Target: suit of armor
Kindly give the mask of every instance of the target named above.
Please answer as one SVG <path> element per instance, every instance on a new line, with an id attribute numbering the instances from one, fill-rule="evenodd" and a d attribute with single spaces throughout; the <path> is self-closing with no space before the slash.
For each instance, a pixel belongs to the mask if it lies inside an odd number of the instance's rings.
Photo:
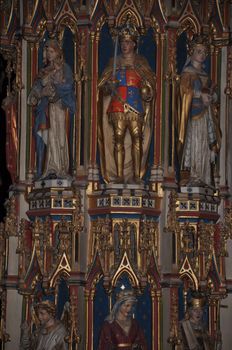
<path id="1" fill-rule="evenodd" d="M 151 138 L 152 124 L 152 105 L 154 94 L 154 75 L 145 59 L 141 55 L 134 54 L 130 60 L 126 59 L 121 55 L 117 57 L 116 74 L 110 89 L 108 83 L 113 75 L 113 62 L 111 61 L 103 73 L 99 83 L 99 88 L 104 90 L 103 95 L 110 96 L 110 100 L 108 97 L 107 107 L 103 107 L 103 115 L 99 127 L 99 146 L 101 157 L 101 167 L 104 179 L 108 179 L 116 178 L 118 182 L 140 182 L 141 179 L 145 172 L 147 156 Z M 105 135 L 103 130 L 106 122 L 106 117 L 113 132 L 113 138 L 114 142 L 112 152 L 116 168 L 116 170 L 113 170 L 114 164 L 110 165 L 110 146 L 106 146 L 107 141 L 106 138 L 110 135 L 106 130 Z M 108 152 L 109 157 L 105 154 Z M 102 97 L 103 102 L 105 97 Z"/>

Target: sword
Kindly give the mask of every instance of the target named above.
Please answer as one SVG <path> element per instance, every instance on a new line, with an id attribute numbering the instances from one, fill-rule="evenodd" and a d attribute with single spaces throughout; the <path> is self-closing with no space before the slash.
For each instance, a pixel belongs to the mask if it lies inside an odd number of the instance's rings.
<path id="1" fill-rule="evenodd" d="M 116 70 L 117 58 L 118 42 L 118 36 L 119 38 L 118 33 L 115 40 L 114 56 L 113 67 L 113 78 L 115 78 L 116 74 Z"/>

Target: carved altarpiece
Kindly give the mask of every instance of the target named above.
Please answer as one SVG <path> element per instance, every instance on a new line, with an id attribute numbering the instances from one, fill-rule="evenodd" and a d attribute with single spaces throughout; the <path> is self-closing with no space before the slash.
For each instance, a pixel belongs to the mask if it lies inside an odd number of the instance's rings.
<path id="1" fill-rule="evenodd" d="M 0 283 L 1 309 L 0 338 L 2 349 L 18 348 L 20 339 L 20 323 L 26 320 L 33 329 L 33 308 L 36 302 L 45 299 L 53 300 L 57 307 L 57 316 L 61 319 L 65 303 L 69 301 L 67 345 L 69 349 L 96 350 L 102 322 L 109 312 L 120 288 L 133 288 L 138 300 L 136 317 L 144 330 L 150 350 L 179 349 L 178 324 L 186 309 L 189 290 L 201 290 L 208 298 L 208 327 L 210 335 L 216 340 L 221 337 L 220 318 L 221 300 L 227 297 L 228 283 L 226 279 L 225 259 L 227 255 L 227 242 L 231 237 L 230 175 L 228 157 L 229 105 L 231 101 L 231 48 L 229 44 L 229 24 L 231 13 L 230 1 L 160 1 L 156 0 L 80 1 L 71 0 L 23 1 L 0 1 L 0 26 L 1 56 L 6 60 L 7 94 L 4 105 L 7 128 L 8 169 L 13 183 L 10 189 L 6 217 L 0 228 Z M 117 30 L 129 21 L 140 33 L 137 51 L 147 59 L 156 78 L 152 134 L 148 160 L 148 169 L 141 184 L 121 184 L 104 183 L 100 168 L 98 141 L 98 80 L 109 58 L 113 57 Z M 181 185 L 176 157 L 176 139 L 175 128 L 176 94 L 181 72 L 187 57 L 187 44 L 194 34 L 208 35 L 210 47 L 208 62 L 210 78 L 217 87 L 220 98 L 217 107 L 222 133 L 222 146 L 214 170 L 214 186 Z M 65 178 L 36 179 L 36 148 L 34 136 L 35 112 L 27 103 L 27 97 L 37 75 L 43 64 L 43 52 L 46 41 L 55 38 L 61 44 L 65 60 L 73 71 L 77 110 L 72 120 L 67 120 L 67 129 L 70 161 L 69 172 Z M 15 324 L 12 320 L 16 311 L 18 315 Z"/>

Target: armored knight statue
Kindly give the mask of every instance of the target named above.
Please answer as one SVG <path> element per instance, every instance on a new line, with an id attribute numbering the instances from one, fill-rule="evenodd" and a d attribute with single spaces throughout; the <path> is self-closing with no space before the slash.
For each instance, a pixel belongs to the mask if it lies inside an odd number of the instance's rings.
<path id="1" fill-rule="evenodd" d="M 66 330 L 63 324 L 59 321 L 55 319 L 55 306 L 52 302 L 48 301 L 44 301 L 37 304 L 35 310 L 39 321 L 39 325 L 37 329 L 31 333 L 29 327 L 27 323 L 23 323 L 21 327 L 22 331 L 21 341 L 21 345 L 20 349 L 23 350 L 67 350 L 68 347 L 65 341 L 67 334 Z"/>
<path id="2" fill-rule="evenodd" d="M 114 59 L 111 60 L 101 76 L 99 83 L 99 96 L 98 141 L 100 154 L 101 170 L 105 182 L 126 183 L 141 183 L 147 167 L 147 161 L 152 132 L 153 119 L 154 117 L 153 111 L 155 92 L 155 78 L 154 74 L 145 58 L 137 54 L 136 50 L 138 43 L 138 31 L 134 26 L 127 24 L 119 30 L 118 37 L 121 51 L 121 55 L 117 55 L 117 39 Z"/>

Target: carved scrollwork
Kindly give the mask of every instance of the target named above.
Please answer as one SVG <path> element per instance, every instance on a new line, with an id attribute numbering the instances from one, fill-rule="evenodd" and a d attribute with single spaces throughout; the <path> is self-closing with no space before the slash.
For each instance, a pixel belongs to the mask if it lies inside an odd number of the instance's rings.
<path id="1" fill-rule="evenodd" d="M 80 337 L 78 329 L 78 306 L 77 308 L 78 303 L 77 296 L 75 292 L 71 292 L 70 299 L 70 304 L 69 302 L 64 305 L 64 309 L 63 314 L 61 318 L 62 320 L 65 324 L 66 328 L 68 331 L 68 335 L 65 339 L 65 340 L 68 344 L 68 349 L 70 350 L 74 349 L 78 349 L 78 345 L 80 342 Z"/>
<path id="2" fill-rule="evenodd" d="M 228 95 L 231 99 L 232 97 L 232 48 L 230 45 L 227 49 L 227 85 L 225 91 L 226 95 Z"/>
<path id="3" fill-rule="evenodd" d="M 21 219 L 19 232 L 18 243 L 18 247 L 16 251 L 19 255 L 18 272 L 19 270 L 19 278 L 22 279 L 24 278 L 28 267 L 30 262 L 32 250 L 31 243 L 31 239 L 30 224 L 27 220 L 23 219 Z"/>
<path id="4" fill-rule="evenodd" d="M 181 259 L 183 260 L 185 256 L 187 256 L 192 265 L 195 269 L 196 272 L 197 268 L 197 258 L 198 260 L 197 253 L 197 236 L 196 227 L 195 227 L 188 222 L 185 222 L 181 227 L 181 232 L 180 237 L 181 235 L 181 239 L 180 246 L 181 244 L 180 255 Z"/>
<path id="5" fill-rule="evenodd" d="M 5 234 L 4 225 L 3 223 L 0 223 L 0 281 L 1 281 L 4 275 L 5 268 L 6 250 L 6 238 Z"/>
<path id="6" fill-rule="evenodd" d="M 5 323 L 6 317 L 6 291 L 3 291 L 1 294 L 0 301 L 1 299 L 1 308 L 0 321 L 1 319 L 0 328 L 0 342 L 4 344 L 5 343 L 10 341 L 10 336 L 6 331 L 6 321 Z"/>
<path id="7" fill-rule="evenodd" d="M 37 256 L 41 271 L 43 274 L 47 272 L 47 267 L 46 260 L 48 255 L 48 251 L 51 249 L 52 245 L 50 234 L 51 228 L 50 230 L 51 224 L 50 218 L 46 218 L 44 222 L 40 219 L 36 217 L 35 221 L 33 225 L 32 233 L 32 237 L 34 244 Z"/>
<path id="8" fill-rule="evenodd" d="M 15 196 L 13 196 L 7 201 L 6 206 L 7 213 L 5 221 L 5 232 L 7 237 L 14 236 L 16 236 L 18 231 L 18 222 L 16 208 L 16 200 Z"/>
<path id="9" fill-rule="evenodd" d="M 111 226 L 111 222 L 109 218 L 107 217 L 105 218 L 98 218 L 98 220 L 94 223 L 93 228 L 93 237 L 94 235 L 93 245 L 92 249 L 93 255 L 98 251 L 102 264 L 104 270 L 107 271 L 109 270 L 109 258 L 110 254 L 113 249 L 112 240 Z"/>
<path id="10" fill-rule="evenodd" d="M 139 251 L 141 255 L 142 265 L 142 269 L 146 269 L 149 263 L 149 259 L 151 256 L 154 251 L 154 255 L 158 258 L 158 227 L 158 223 L 157 223 L 152 220 L 148 220 L 144 217 L 141 222 L 141 227 L 139 243 Z"/>
<path id="11" fill-rule="evenodd" d="M 92 230 L 93 234 L 92 247 L 92 258 L 98 251 L 104 272 L 107 273 L 118 265 L 125 254 L 126 254 L 132 266 L 143 274 L 145 273 L 148 267 L 152 253 L 158 258 L 158 249 L 159 243 L 158 236 L 158 224 L 153 220 L 149 220 L 144 216 L 140 221 L 125 219 L 117 220 L 113 223 L 108 217 L 104 218 L 98 218 L 93 224 Z"/>
<path id="12" fill-rule="evenodd" d="M 61 257 L 64 252 L 65 252 L 70 262 L 71 260 L 71 248 L 72 248 L 71 244 L 72 244 L 70 227 L 70 223 L 65 220 L 63 216 L 60 221 L 57 225 L 55 231 L 55 235 L 57 243 L 57 258 L 59 261 Z"/>
<path id="13" fill-rule="evenodd" d="M 205 270 L 207 273 L 210 267 L 212 257 L 214 249 L 214 239 L 215 225 L 206 223 L 202 222 L 201 221 L 198 225 L 198 231 L 197 229 L 198 237 L 198 249 L 199 255 L 203 255 L 204 259 Z"/>

